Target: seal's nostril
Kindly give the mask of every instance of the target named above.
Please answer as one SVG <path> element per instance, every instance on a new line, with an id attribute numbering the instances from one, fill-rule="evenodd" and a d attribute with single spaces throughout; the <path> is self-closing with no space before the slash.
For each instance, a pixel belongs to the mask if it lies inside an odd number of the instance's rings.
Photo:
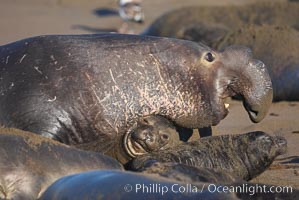
<path id="1" fill-rule="evenodd" d="M 255 67 L 260 69 L 265 68 L 265 64 L 261 61 L 260 60 L 252 59 L 254 60 L 250 62 L 251 64 L 255 66 Z"/>
<path id="2" fill-rule="evenodd" d="M 149 122 L 147 118 L 143 118 L 141 119 L 140 119 L 139 123 L 147 125 L 149 124 Z"/>
<path id="3" fill-rule="evenodd" d="M 161 136 L 163 140 L 168 140 L 169 138 L 170 137 L 166 134 L 162 134 Z"/>
<path id="4" fill-rule="evenodd" d="M 288 145 L 287 144 L 287 140 L 285 138 L 281 137 L 279 137 L 279 139 L 278 137 L 276 141 L 277 145 L 282 146 Z"/>

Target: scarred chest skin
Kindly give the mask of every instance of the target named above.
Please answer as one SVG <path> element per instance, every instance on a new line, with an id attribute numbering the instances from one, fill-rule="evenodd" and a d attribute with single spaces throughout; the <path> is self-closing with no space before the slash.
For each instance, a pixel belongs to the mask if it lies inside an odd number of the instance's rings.
<path id="1" fill-rule="evenodd" d="M 0 123 L 6 126 L 27 130 L 55 139 L 68 144 L 77 144 L 89 142 L 99 139 L 105 141 L 121 136 L 129 130 L 132 124 L 136 122 L 139 117 L 150 115 L 160 115 L 172 121 L 177 125 L 189 128 L 199 128 L 217 124 L 226 116 L 227 111 L 219 97 L 219 92 L 216 86 L 217 70 L 223 66 L 221 60 L 214 63 L 207 63 L 203 61 L 203 55 L 212 50 L 204 45 L 188 41 L 165 38 L 111 34 L 112 35 L 89 35 L 41 36 L 23 40 L 0 47 Z"/>
<path id="2" fill-rule="evenodd" d="M 66 142 L 83 142 L 87 140 L 91 140 L 90 135 L 95 138 L 100 134 L 110 134 L 113 138 L 114 134 L 123 134 L 125 130 L 141 116 L 156 114 L 164 116 L 178 123 L 184 121 L 186 126 L 207 125 L 212 123 L 207 111 L 211 111 L 211 107 L 205 98 L 206 84 L 200 74 L 194 74 L 194 71 L 201 70 L 197 63 L 198 58 L 205 47 L 197 46 L 192 43 L 181 41 L 175 41 L 167 39 L 153 38 L 126 37 L 126 39 L 110 36 L 89 37 L 85 36 L 42 36 L 35 38 L 24 40 L 1 48 L 1 66 L 1 94 L 0 98 L 2 110 L 1 123 L 8 126 L 15 126 L 19 128 L 28 129 L 40 133 L 53 135 Z M 65 141 L 64 132 L 72 133 L 70 138 Z"/>

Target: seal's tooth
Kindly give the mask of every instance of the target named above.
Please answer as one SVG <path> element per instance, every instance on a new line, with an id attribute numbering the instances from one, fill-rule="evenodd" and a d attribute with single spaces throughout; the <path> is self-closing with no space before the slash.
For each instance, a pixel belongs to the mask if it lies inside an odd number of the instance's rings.
<path id="1" fill-rule="evenodd" d="M 230 106 L 229 105 L 228 103 L 225 103 L 225 107 L 226 109 Z"/>

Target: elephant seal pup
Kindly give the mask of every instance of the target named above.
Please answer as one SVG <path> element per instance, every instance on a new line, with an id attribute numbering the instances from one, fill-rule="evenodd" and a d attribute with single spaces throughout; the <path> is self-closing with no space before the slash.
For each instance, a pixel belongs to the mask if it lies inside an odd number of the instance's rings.
<path id="1" fill-rule="evenodd" d="M 180 126 L 187 128 L 200 128 L 218 124 L 228 113 L 227 104 L 225 107 L 225 98 L 239 94 L 243 97 L 245 107 L 252 122 L 259 122 L 265 117 L 272 101 L 272 90 L 270 78 L 264 65 L 261 61 L 253 59 L 249 49 L 241 46 L 231 46 L 220 52 L 215 51 L 206 46 L 189 41 L 165 38 L 131 35 L 109 34 L 97 35 L 83 35 L 39 36 L 11 43 L 0 47 L 0 83 L 1 87 L 0 104 L 0 123 L 8 127 L 13 127 L 37 133 L 64 143 L 72 145 L 87 143 L 97 140 L 119 142 L 128 130 L 142 117 L 152 115 L 160 115 Z"/>
<path id="2" fill-rule="evenodd" d="M 130 166 L 130 169 L 135 170 L 142 170 L 148 163 L 157 162 L 174 162 L 204 168 L 211 168 L 217 170 L 222 170 L 225 172 L 232 173 L 244 180 L 250 180 L 264 171 L 273 161 L 277 156 L 282 154 L 286 151 L 287 143 L 284 138 L 277 136 L 271 136 L 263 132 L 260 131 L 237 135 L 227 135 L 207 137 L 201 139 L 176 146 L 175 148 L 148 154 L 140 156 L 134 159 Z"/>
<path id="3" fill-rule="evenodd" d="M 264 25 L 265 26 L 245 26 L 241 27 L 237 30 L 226 35 L 219 43 L 215 43 L 214 48 L 220 49 L 232 44 L 245 45 L 251 48 L 254 55 L 261 59 L 265 62 L 273 84 L 273 101 L 299 101 L 299 57 L 298 59 L 299 52 L 299 31 L 289 27 L 268 26 Z"/>
<path id="4" fill-rule="evenodd" d="M 168 120 L 163 117 L 159 116 L 147 116 L 139 119 L 138 122 L 133 125 L 132 129 L 127 132 L 121 141 L 120 139 L 118 144 L 114 142 L 110 141 L 105 141 L 97 140 L 94 142 L 78 145 L 75 146 L 81 149 L 94 151 L 101 152 L 112 157 L 116 159 L 123 164 L 125 164 L 130 160 L 140 155 L 161 150 L 172 148 L 181 143 L 178 132 L 176 131 L 176 127 Z"/>
<path id="5" fill-rule="evenodd" d="M 29 132 L 14 129 L 0 128 L 0 135 L 0 199 L 20 199 L 28 200 L 37 199 L 40 193 L 42 192 L 57 179 L 63 176 L 90 170 L 107 169 L 112 169 L 123 170 L 122 166 L 118 162 L 111 158 L 98 153 L 79 150 L 54 141 Z"/>

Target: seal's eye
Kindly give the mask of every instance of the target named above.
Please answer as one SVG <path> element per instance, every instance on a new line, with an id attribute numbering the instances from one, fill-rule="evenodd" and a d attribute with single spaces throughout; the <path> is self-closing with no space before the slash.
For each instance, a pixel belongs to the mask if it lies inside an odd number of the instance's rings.
<path id="1" fill-rule="evenodd" d="M 148 119 L 144 118 L 142 118 L 142 120 L 141 118 L 139 122 L 142 124 L 149 125 L 149 123 Z"/>
<path id="2" fill-rule="evenodd" d="M 206 57 L 204 57 L 206 61 L 211 62 L 213 62 L 215 58 L 213 54 L 209 52 L 204 56 Z"/>

